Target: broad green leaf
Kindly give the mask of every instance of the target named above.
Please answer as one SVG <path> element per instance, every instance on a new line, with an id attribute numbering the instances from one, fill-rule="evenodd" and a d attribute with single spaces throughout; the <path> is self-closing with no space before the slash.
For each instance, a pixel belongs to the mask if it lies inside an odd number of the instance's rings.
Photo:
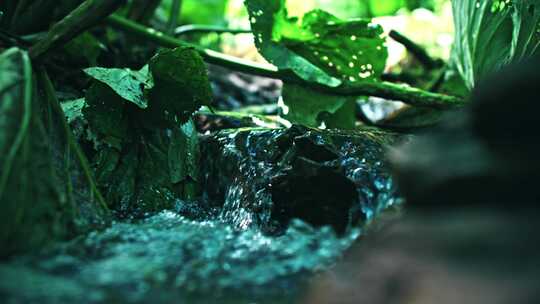
<path id="1" fill-rule="evenodd" d="M 57 235 L 54 229 L 57 224 L 55 220 L 48 223 L 47 218 L 54 219 L 57 208 L 61 201 L 61 193 L 57 186 L 52 167 L 44 128 L 37 116 L 36 104 L 34 99 L 32 71 L 28 57 L 23 51 L 12 48 L 0 54 L 0 205 L 2 209 L 0 224 L 0 240 L 2 244 L 0 255 L 4 256 L 15 251 L 29 249 L 45 242 Z M 45 230 L 40 232 L 36 227 Z"/>
<path id="2" fill-rule="evenodd" d="M 246 0 L 245 3 L 249 13 L 251 26 L 255 36 L 255 43 L 260 53 L 270 62 L 282 70 L 289 70 L 293 72 L 303 79 L 312 82 L 321 83 L 335 88 L 341 84 L 340 80 L 327 74 L 323 70 L 311 63 L 306 59 L 289 49 L 279 41 L 283 32 L 291 33 L 295 31 L 300 30 L 293 20 L 288 19 L 287 12 L 285 5 L 285 0 Z"/>
<path id="3" fill-rule="evenodd" d="M 280 104 L 283 113 L 283 117 L 292 123 L 305 125 L 312 127 L 320 127 L 350 129 L 354 128 L 355 122 L 355 107 L 354 98 L 329 95 L 320 93 L 297 85 L 285 84 L 283 88 L 283 104 Z"/>
<path id="4" fill-rule="evenodd" d="M 0 206 L 3 210 L 0 214 L 0 256 L 37 248 L 51 241 L 68 237 L 105 222 L 106 208 L 86 166 L 86 160 L 71 137 L 71 133 L 64 120 L 63 114 L 51 88 L 50 82 L 45 82 L 41 72 L 36 85 L 27 52 L 13 48 L 0 53 Z"/>
<path id="5" fill-rule="evenodd" d="M 106 68 L 97 67 L 84 69 L 84 72 L 91 77 L 107 85 L 122 98 L 133 103 L 143 110 L 148 107 L 147 99 L 145 95 L 145 91 L 154 87 L 153 81 L 148 72 L 148 67 L 146 66 L 137 72 L 130 69 Z"/>
<path id="6" fill-rule="evenodd" d="M 322 69 L 328 74 L 334 77 L 343 79 L 344 81 L 353 82 L 378 79 L 384 70 L 388 53 L 382 37 L 383 29 L 379 26 L 362 19 L 358 20 L 344 21 L 326 12 L 319 10 L 315 10 L 304 15 L 301 27 L 274 34 L 279 37 L 287 47 Z"/>
<path id="7" fill-rule="evenodd" d="M 149 109 L 153 114 L 162 117 L 167 121 L 175 121 L 186 122 L 190 115 L 195 111 L 204 105 L 210 105 L 212 101 L 212 93 L 205 63 L 198 53 L 193 49 L 184 47 L 180 47 L 175 49 L 165 49 L 158 52 L 150 61 L 149 68 L 154 80 L 155 85 L 149 92 L 150 105 Z"/>
<path id="8" fill-rule="evenodd" d="M 452 2 L 456 32 L 455 42 L 453 52 L 453 59 L 456 63 L 458 69 L 469 89 L 473 88 L 479 80 L 508 64 L 537 54 L 540 43 L 539 27 L 540 17 L 540 4 L 538 0 L 487 0 L 483 1 L 471 0 L 457 0 Z"/>
<path id="9" fill-rule="evenodd" d="M 127 137 L 128 125 L 128 119 L 125 113 L 126 112 L 125 101 L 108 86 L 100 82 L 96 82 L 86 91 L 85 100 L 86 105 L 83 109 L 84 116 L 88 122 L 92 131 L 98 135 L 100 140 L 119 149 L 122 141 Z"/>

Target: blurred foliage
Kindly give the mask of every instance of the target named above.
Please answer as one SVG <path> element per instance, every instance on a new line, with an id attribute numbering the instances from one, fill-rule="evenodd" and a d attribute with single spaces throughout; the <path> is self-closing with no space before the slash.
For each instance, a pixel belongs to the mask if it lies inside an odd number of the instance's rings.
<path id="1" fill-rule="evenodd" d="M 473 88 L 479 80 L 509 64 L 538 54 L 540 43 L 540 5 L 537 0 L 521 0 L 517 1 L 505 0 L 482 1 L 470 0 L 459 0 L 453 1 L 454 17 L 456 28 L 456 33 L 454 49 L 454 59 L 460 73 L 469 89 Z"/>
<path id="2" fill-rule="evenodd" d="M 226 25 L 227 23 L 225 16 L 225 13 L 228 2 L 227 0 L 181 0 L 180 17 L 180 24 L 196 24 L 219 25 Z M 163 22 L 167 21 L 171 13 L 173 0 L 163 0 L 157 11 L 157 18 Z"/>

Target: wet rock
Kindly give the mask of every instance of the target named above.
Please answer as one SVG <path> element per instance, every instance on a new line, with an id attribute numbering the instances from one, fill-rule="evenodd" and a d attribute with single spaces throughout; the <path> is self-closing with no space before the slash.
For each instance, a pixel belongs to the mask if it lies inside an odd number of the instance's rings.
<path id="1" fill-rule="evenodd" d="M 203 181 L 203 186 L 206 191 L 206 201 L 222 210 L 220 216 L 223 220 L 231 222 L 238 228 L 258 227 L 267 233 L 282 233 L 293 218 L 299 218 L 315 226 L 331 225 L 337 233 L 343 233 L 348 227 L 362 222 L 388 206 L 398 202 L 397 193 L 384 160 L 384 146 L 397 140 L 395 135 L 378 131 L 365 131 L 351 132 L 308 129 L 297 125 L 289 129 L 258 129 L 224 130 L 204 138 L 201 145 Z"/>

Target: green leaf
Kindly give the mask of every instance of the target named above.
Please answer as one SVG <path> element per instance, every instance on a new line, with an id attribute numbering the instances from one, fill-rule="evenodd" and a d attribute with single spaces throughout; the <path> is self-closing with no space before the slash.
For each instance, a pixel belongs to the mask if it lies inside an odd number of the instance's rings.
<path id="1" fill-rule="evenodd" d="M 35 82 L 27 52 L 13 48 L 0 53 L 0 205 L 2 209 L 0 216 L 0 256 L 37 248 L 51 241 L 68 237 L 104 223 L 107 213 L 107 209 L 95 185 L 86 161 L 72 137 L 51 85 L 40 72 L 38 76 L 38 86 Z"/>
<path id="2" fill-rule="evenodd" d="M 503 0 L 488 0 L 484 1 L 470 0 L 458 0 L 452 2 L 456 29 L 456 34 L 453 52 L 453 59 L 456 63 L 459 71 L 469 89 L 473 88 L 479 80 L 509 64 L 537 54 L 540 43 L 539 25 L 540 19 L 540 3 L 536 0 Z"/>
<path id="3" fill-rule="evenodd" d="M 384 70 L 388 54 L 385 44 L 385 40 L 381 37 L 384 31 L 380 26 L 369 22 L 369 20 L 358 20 L 344 21 L 322 10 L 315 10 L 304 15 L 301 27 L 297 30 L 283 31 L 280 38 L 287 47 L 322 69 L 328 74 L 334 77 L 343 79 L 344 81 L 353 82 L 371 80 L 377 80 Z"/>
<path id="4" fill-rule="evenodd" d="M 72 123 L 74 121 L 78 118 L 83 116 L 83 109 L 86 105 L 85 99 L 83 98 L 82 98 L 74 100 L 66 101 L 61 104 L 62 109 L 64 113 L 68 123 Z"/>
<path id="5" fill-rule="evenodd" d="M 122 141 L 127 137 L 128 125 L 128 119 L 125 113 L 125 101 L 108 86 L 100 82 L 95 82 L 87 91 L 85 97 L 86 106 L 83 109 L 83 113 L 89 124 L 92 131 L 99 135 L 101 141 L 120 149 Z"/>
<path id="6" fill-rule="evenodd" d="M 212 101 L 212 93 L 205 63 L 199 54 L 191 48 L 185 47 L 180 47 L 173 49 L 165 49 L 158 52 L 149 62 L 149 68 L 155 82 L 155 86 L 149 91 L 150 105 L 149 109 L 153 114 L 153 116 L 164 117 L 164 121 L 174 122 L 178 121 L 185 122 L 191 115 L 195 111 L 204 105 L 210 105 Z"/>
<path id="7" fill-rule="evenodd" d="M 328 86 L 335 87 L 341 85 L 341 81 L 327 74 L 321 69 L 289 49 L 278 41 L 282 32 L 292 32 L 299 30 L 296 24 L 287 17 L 287 11 L 285 7 L 285 0 L 247 0 L 245 1 L 250 17 L 251 27 L 255 36 L 255 43 L 260 53 L 270 62 L 282 70 L 290 70 L 303 79 L 312 82 L 324 84 Z"/>
<path id="8" fill-rule="evenodd" d="M 135 71 L 126 68 L 122 69 L 114 68 L 110 69 L 97 67 L 85 69 L 84 72 L 91 77 L 107 85 L 122 98 L 133 103 L 142 109 L 149 107 L 145 95 L 145 91 L 154 87 L 153 81 L 148 72 L 148 67 L 146 66 L 139 71 Z"/>
<path id="9" fill-rule="evenodd" d="M 47 217 L 54 217 L 55 209 L 61 201 L 61 194 L 56 185 L 50 160 L 50 156 L 45 139 L 45 132 L 40 120 L 36 119 L 37 113 L 33 89 L 32 71 L 27 54 L 20 50 L 13 48 L 0 54 L 0 134 L 0 204 L 2 208 L 0 224 L 1 256 L 12 252 L 36 246 L 49 240 L 48 232 L 54 235 L 53 226 L 45 227 Z M 36 231 L 36 226 L 47 230 L 42 232 Z"/>
<path id="10" fill-rule="evenodd" d="M 297 85 L 285 84 L 283 88 L 283 104 L 280 104 L 283 113 L 283 117 L 292 123 L 305 125 L 312 127 L 319 127 L 323 125 L 328 128 L 352 129 L 355 125 L 355 99 L 350 97 L 335 96 L 320 93 Z"/>

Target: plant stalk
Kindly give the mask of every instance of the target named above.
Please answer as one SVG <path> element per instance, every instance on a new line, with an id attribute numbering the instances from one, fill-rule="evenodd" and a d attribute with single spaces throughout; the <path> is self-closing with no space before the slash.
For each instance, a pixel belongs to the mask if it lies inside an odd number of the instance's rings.
<path id="1" fill-rule="evenodd" d="M 123 4 L 125 0 L 86 0 L 68 15 L 53 25 L 51 29 L 44 38 L 31 47 L 29 51 L 30 57 L 35 60 L 43 58 L 48 52 L 65 44 L 75 37 L 98 23 L 111 14 Z"/>
<path id="2" fill-rule="evenodd" d="M 279 70 L 274 66 L 266 64 L 261 64 L 227 55 L 200 47 L 183 41 L 119 16 L 113 14 L 107 20 L 109 25 L 119 30 L 131 33 L 163 47 L 190 47 L 198 51 L 206 62 L 249 74 L 277 79 L 290 83 L 298 84 L 324 93 L 342 96 L 373 96 L 392 100 L 401 101 L 410 105 L 420 107 L 426 107 L 440 109 L 449 109 L 463 106 L 467 103 L 461 98 L 452 96 L 439 94 L 426 91 L 419 89 L 387 82 L 365 82 L 354 84 L 344 84 L 338 87 L 329 87 L 323 84 L 308 82 L 299 77 L 291 71 L 287 70 Z"/>

